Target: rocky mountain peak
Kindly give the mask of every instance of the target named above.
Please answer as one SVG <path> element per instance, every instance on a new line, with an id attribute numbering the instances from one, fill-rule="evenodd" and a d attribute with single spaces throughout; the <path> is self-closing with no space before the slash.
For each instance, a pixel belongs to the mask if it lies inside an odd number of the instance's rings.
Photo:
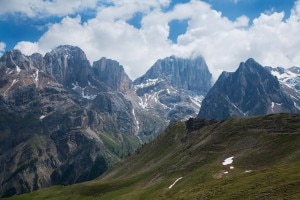
<path id="1" fill-rule="evenodd" d="M 242 62 L 237 70 L 233 75 L 233 78 L 245 87 L 249 84 L 253 86 L 257 86 L 259 83 L 263 83 L 266 88 L 266 89 L 271 91 L 273 87 L 274 88 L 279 89 L 279 81 L 266 70 L 263 66 L 258 63 L 252 58 L 251 58 L 246 61 L 247 62 Z"/>
<path id="2" fill-rule="evenodd" d="M 259 72 L 263 73 L 267 73 L 267 72 L 262 65 L 261 65 L 252 58 L 250 58 L 245 61 L 246 62 L 241 62 L 237 70 L 237 74 L 245 72 L 246 73 L 255 73 Z"/>
<path id="3" fill-rule="evenodd" d="M 46 67 L 46 71 L 56 79 L 60 83 L 70 88 L 75 84 L 79 85 L 80 87 L 84 87 L 88 85 L 88 78 L 91 73 L 91 69 L 90 64 L 86 57 L 85 53 L 78 47 L 71 46 L 67 45 L 57 47 L 50 52 L 46 54 L 44 58 Z"/>
<path id="4" fill-rule="evenodd" d="M 249 59 L 245 62 L 242 62 L 237 70 L 233 73 L 223 73 L 209 92 L 203 101 L 198 117 L 202 118 L 217 119 L 223 119 L 233 115 L 244 116 L 261 115 L 280 112 L 286 112 L 297 113 L 299 110 L 291 97 L 284 90 L 280 85 L 278 79 L 272 75 L 269 71 L 258 63 L 253 59 Z"/>
<path id="5" fill-rule="evenodd" d="M 160 79 L 166 81 L 174 87 L 181 89 L 189 90 L 195 92 L 199 94 L 203 94 L 207 93 L 211 86 L 211 75 L 206 64 L 205 60 L 201 57 L 191 58 L 193 59 L 186 58 L 182 58 L 171 56 L 166 58 L 158 60 L 146 73 L 146 74 L 133 82 L 136 84 L 140 84 L 148 79 Z"/>
<path id="6" fill-rule="evenodd" d="M 288 70 L 296 74 L 300 75 L 300 67 L 294 66 L 292 68 L 291 66 Z"/>
<path id="7" fill-rule="evenodd" d="M 134 81 L 134 87 L 139 98 L 139 103 L 142 108 L 153 111 L 160 116 L 166 116 L 164 117 L 167 121 L 180 120 L 186 120 L 191 117 L 195 117 L 199 110 L 203 97 L 211 87 L 211 75 L 205 62 L 202 57 L 198 57 L 190 59 L 186 58 L 180 58 L 173 56 L 171 56 L 166 58 L 158 60 L 146 73 L 146 74 Z"/>
<path id="8" fill-rule="evenodd" d="M 0 60 L 1 63 L 5 63 L 5 67 L 9 68 L 13 68 L 28 69 L 30 66 L 30 59 L 26 56 L 21 53 L 21 51 L 17 50 L 12 50 L 3 54 Z"/>
<path id="9" fill-rule="evenodd" d="M 131 88 L 132 88 L 132 82 L 124 70 L 123 66 L 118 63 L 117 61 L 103 57 L 99 60 L 94 62 L 93 65 L 93 69 L 94 73 L 99 80 L 103 82 L 112 89 L 116 91 L 125 92 Z"/>

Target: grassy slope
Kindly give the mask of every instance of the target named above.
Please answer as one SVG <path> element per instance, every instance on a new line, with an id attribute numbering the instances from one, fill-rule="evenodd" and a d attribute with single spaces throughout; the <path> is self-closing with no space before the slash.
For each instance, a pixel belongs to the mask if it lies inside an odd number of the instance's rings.
<path id="1" fill-rule="evenodd" d="M 17 199 L 40 199 L 44 198 L 65 199 L 194 199 L 300 199 L 300 115 L 292 115 L 282 114 L 248 118 L 232 118 L 223 122 L 208 126 L 194 132 L 187 133 L 184 123 L 178 122 L 169 126 L 164 133 L 152 142 L 144 146 L 127 159 L 120 163 L 97 180 L 69 186 L 57 186 L 12 198 Z M 222 161 L 229 156 L 235 156 L 233 163 L 234 169 L 222 165 Z M 167 189 L 178 177 L 184 177 L 171 189 Z M 245 173 L 246 170 L 254 170 L 250 173 Z M 226 170 L 229 174 L 223 174 Z"/>

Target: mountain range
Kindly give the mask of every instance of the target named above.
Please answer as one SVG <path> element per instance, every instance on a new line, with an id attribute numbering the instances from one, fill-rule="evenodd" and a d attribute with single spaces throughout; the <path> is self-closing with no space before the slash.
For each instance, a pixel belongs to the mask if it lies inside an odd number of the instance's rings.
<path id="1" fill-rule="evenodd" d="M 78 47 L 65 45 L 55 48 L 44 56 L 37 54 L 26 56 L 17 50 L 6 52 L 0 59 L 0 126 L 0 152 L 1 196 L 8 196 L 35 190 L 57 184 L 71 184 L 92 179 L 100 175 L 106 170 L 143 143 L 151 140 L 166 127 L 169 119 L 160 116 L 156 109 L 149 113 L 141 104 L 140 98 L 137 94 L 137 87 L 130 79 L 119 62 L 106 58 L 102 58 L 91 65 L 87 59 L 85 53 Z M 197 115 L 198 110 L 194 109 L 189 114 Z M 197 68 L 200 61 L 192 66 Z M 178 86 L 177 89 L 189 89 Z M 189 79 L 190 74 L 185 78 Z M 172 109 L 168 108 L 168 113 Z"/>
<path id="2" fill-rule="evenodd" d="M 243 116 L 262 115 L 281 112 L 296 113 L 300 112 L 299 81 L 300 68 L 294 67 L 288 69 L 264 67 L 252 59 L 243 62 L 235 73 L 224 72 L 212 87 L 212 76 L 203 57 L 187 58 L 180 58 L 172 56 L 159 60 L 141 77 L 132 81 L 118 62 L 104 57 L 92 64 L 88 61 L 84 52 L 78 47 L 62 45 L 43 55 L 37 53 L 27 57 L 17 50 L 9 51 L 3 54 L 0 59 L 0 178 L 1 187 L 0 195 L 4 197 L 24 193 L 58 184 L 68 185 L 93 179 L 100 175 L 145 143 L 147 143 L 160 135 L 170 122 L 183 121 L 196 117 L 200 118 L 213 119 L 212 121 L 201 121 L 188 126 L 189 131 L 198 130 L 203 124 L 207 126 L 232 116 Z"/>

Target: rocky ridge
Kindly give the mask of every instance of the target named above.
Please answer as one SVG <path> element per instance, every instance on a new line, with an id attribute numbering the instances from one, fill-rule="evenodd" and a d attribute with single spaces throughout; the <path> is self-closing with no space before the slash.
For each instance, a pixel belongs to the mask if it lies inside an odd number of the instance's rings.
<path id="1" fill-rule="evenodd" d="M 172 56 L 158 61 L 146 72 L 146 74 L 134 81 L 134 87 L 139 98 L 139 103 L 141 107 L 160 116 L 168 121 L 181 120 L 186 120 L 191 117 L 195 117 L 200 109 L 201 103 L 205 95 L 211 87 L 212 76 L 209 71 L 204 59 L 202 57 L 198 57 L 191 59 L 179 58 Z"/>
<path id="2" fill-rule="evenodd" d="M 216 119 L 221 120 L 231 116 L 250 116 L 284 112 L 287 113 L 300 113 L 300 99 L 297 95 L 297 91 L 288 88 L 281 84 L 276 77 L 272 75 L 269 71 L 258 63 L 253 59 L 249 59 L 245 62 L 242 62 L 239 67 L 234 73 L 224 72 L 222 73 L 216 83 L 208 93 L 203 101 L 202 106 L 198 115 L 199 118 Z"/>

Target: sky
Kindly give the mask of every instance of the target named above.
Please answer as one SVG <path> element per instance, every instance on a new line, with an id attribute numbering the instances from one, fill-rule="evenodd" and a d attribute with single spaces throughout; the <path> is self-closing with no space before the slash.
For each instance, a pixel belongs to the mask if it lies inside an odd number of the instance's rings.
<path id="1" fill-rule="evenodd" d="M 235 71 L 241 62 L 251 57 L 263 65 L 288 67 L 295 66 L 300 66 L 300 0 L 83 0 L 0 0 L 0 55 L 9 50 L 20 49 L 26 56 L 36 52 L 44 54 L 57 46 L 66 44 L 77 46 L 84 50 L 91 63 L 103 57 L 114 59 L 123 65 L 130 77 L 134 79 L 144 74 L 157 60 L 173 55 L 186 58 L 201 56 L 205 59 L 215 80 L 222 71 Z"/>

